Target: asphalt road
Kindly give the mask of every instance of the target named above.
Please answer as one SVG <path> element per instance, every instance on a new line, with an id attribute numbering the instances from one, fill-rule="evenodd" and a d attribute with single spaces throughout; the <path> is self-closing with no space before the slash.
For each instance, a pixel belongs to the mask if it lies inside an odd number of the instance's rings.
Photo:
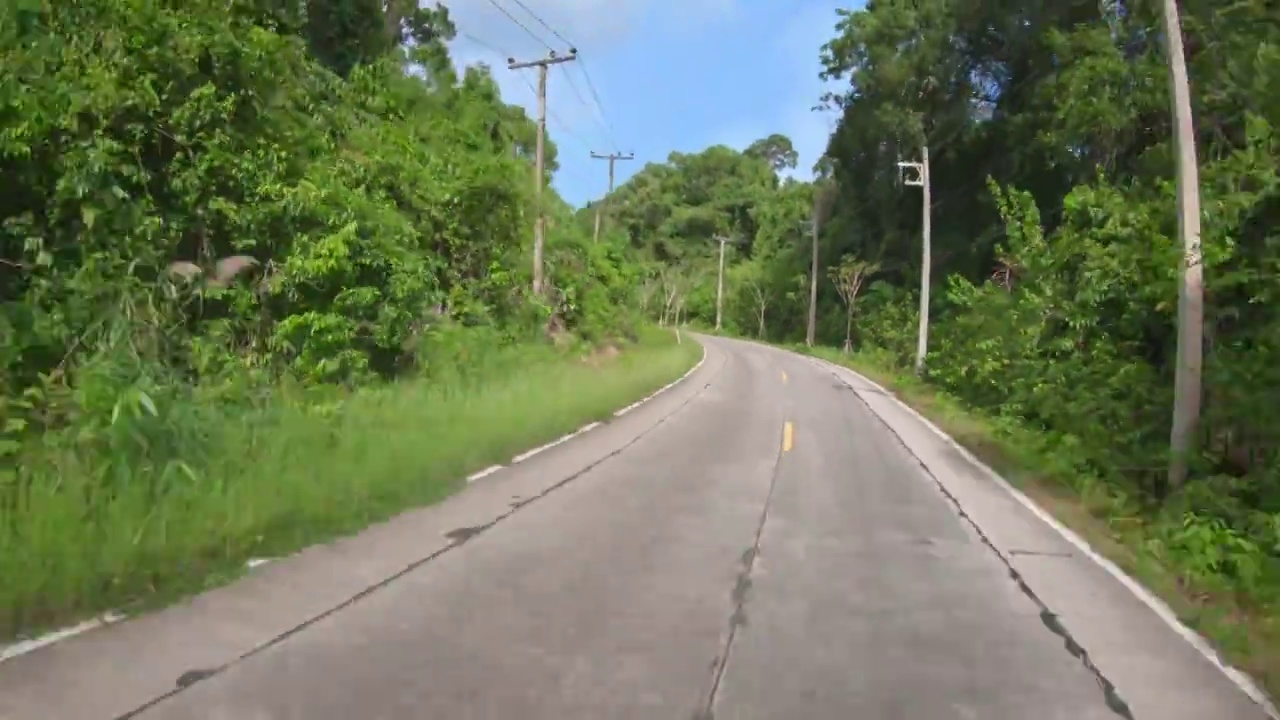
<path id="1" fill-rule="evenodd" d="M 7 720 L 365 720 L 882 719 L 1083 720 L 1116 718 L 1256 720 L 1268 713 L 1121 583 L 891 399 L 862 380 L 792 354 L 735 341 L 704 339 L 709 352 L 701 368 L 684 382 L 623 416 L 513 467 L 486 476 L 440 506 L 411 512 L 360 535 L 269 564 L 242 580 L 174 608 L 88 633 L 0 665 L 0 718 Z"/>

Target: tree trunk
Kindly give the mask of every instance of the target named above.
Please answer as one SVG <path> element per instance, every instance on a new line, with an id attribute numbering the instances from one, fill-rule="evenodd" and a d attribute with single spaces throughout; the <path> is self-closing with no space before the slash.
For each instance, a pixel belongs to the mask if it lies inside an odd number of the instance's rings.
<path id="1" fill-rule="evenodd" d="M 851 353 L 851 335 L 853 312 L 853 305 L 850 303 L 847 310 L 846 336 L 844 344 L 844 353 Z"/>

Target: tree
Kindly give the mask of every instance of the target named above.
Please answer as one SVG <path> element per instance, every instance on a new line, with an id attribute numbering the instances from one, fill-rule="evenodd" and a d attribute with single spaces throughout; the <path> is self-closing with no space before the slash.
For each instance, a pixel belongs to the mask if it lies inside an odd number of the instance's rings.
<path id="1" fill-rule="evenodd" d="M 877 264 L 861 260 L 851 256 L 844 256 L 838 265 L 828 269 L 829 276 L 846 308 L 846 324 L 843 350 L 847 353 L 852 350 L 852 327 L 858 293 L 859 293 L 866 278 L 878 272 L 879 268 Z"/>
<path id="2" fill-rule="evenodd" d="M 777 172 L 795 168 L 798 162 L 798 153 L 795 149 L 791 139 L 784 135 L 775 133 L 754 142 L 744 151 L 744 155 L 765 160 Z"/>

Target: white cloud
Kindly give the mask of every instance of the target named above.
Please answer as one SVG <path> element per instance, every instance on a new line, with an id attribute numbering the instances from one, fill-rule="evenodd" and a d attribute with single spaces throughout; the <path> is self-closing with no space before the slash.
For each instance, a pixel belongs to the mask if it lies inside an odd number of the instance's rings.
<path id="1" fill-rule="evenodd" d="M 836 9 L 845 5 L 835 0 L 819 0 L 805 5 L 762 51 L 770 54 L 797 79 L 789 91 L 778 98 L 779 113 L 724 128 L 718 135 L 718 142 L 740 149 L 772 133 L 780 133 L 790 138 L 799 156 L 797 168 L 786 174 L 803 179 L 810 179 L 812 167 L 825 150 L 828 140 L 836 125 L 837 115 L 831 111 L 813 111 L 823 93 L 838 87 L 838 83 L 827 83 L 818 78 L 822 68 L 819 55 L 820 47 L 834 36 L 834 27 L 837 20 Z"/>
<path id="2" fill-rule="evenodd" d="M 601 152 L 613 148 L 591 93 L 592 85 L 606 108 L 614 106 L 608 94 L 608 80 L 597 74 L 610 50 L 654 26 L 661 27 L 664 33 L 695 30 L 709 22 L 724 20 L 736 12 L 738 0 L 520 0 L 546 24 L 540 23 L 514 0 L 445 0 L 459 33 L 451 47 L 456 65 L 463 66 L 482 62 L 489 65 L 506 101 L 524 106 L 532 118 L 537 116 L 537 69 L 507 70 L 508 57 L 521 61 L 545 57 L 549 47 L 564 56 L 570 48 L 556 33 L 576 45 L 580 60 L 551 67 L 548 82 L 549 132 L 565 150 L 583 151 L 583 144 Z M 518 25 L 494 3 L 519 20 Z M 584 75 L 584 65 L 591 82 Z"/>
<path id="3" fill-rule="evenodd" d="M 555 45 L 563 44 L 547 26 L 584 50 L 599 52 L 637 32 L 643 31 L 646 24 L 659 24 L 665 29 L 698 27 L 709 21 L 721 19 L 737 10 L 737 0 L 518 0 L 444 0 L 460 29 L 499 42 L 519 40 L 534 49 L 542 47 L 496 6 L 504 9 L 530 30 Z M 521 7 L 520 3 L 536 14 L 537 18 Z"/>
<path id="4" fill-rule="evenodd" d="M 779 40 L 780 50 L 788 57 L 795 58 L 797 75 L 806 81 L 797 84 L 797 93 L 783 122 L 783 132 L 791 137 L 800 156 L 795 175 L 801 178 L 810 178 L 812 166 L 824 152 L 829 138 L 836 125 L 837 116 L 832 110 L 814 111 L 824 93 L 836 89 L 840 84 L 821 81 L 819 75 L 821 71 L 820 48 L 834 36 L 834 27 L 837 21 L 836 9 L 845 4 L 828 0 L 810 4 L 804 13 L 796 16 Z"/>

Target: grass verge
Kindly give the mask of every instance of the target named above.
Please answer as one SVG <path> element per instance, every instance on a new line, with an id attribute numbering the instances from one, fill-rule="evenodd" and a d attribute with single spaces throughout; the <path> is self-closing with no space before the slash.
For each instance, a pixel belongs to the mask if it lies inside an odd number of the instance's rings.
<path id="1" fill-rule="evenodd" d="M 897 370 L 870 353 L 845 354 L 833 348 L 794 346 L 789 349 L 843 365 L 877 382 L 935 424 L 1104 555 L 1167 603 L 1182 621 L 1209 639 L 1229 663 L 1253 676 L 1272 697 L 1280 696 L 1280 614 L 1274 606 L 1244 600 L 1229 588 L 1211 586 L 1188 579 L 1185 573 L 1164 563 L 1148 550 L 1160 535 L 1151 518 L 1132 512 L 1121 512 L 1103 485 L 1084 482 L 1073 474 L 1070 461 L 1055 453 L 1036 431 L 1009 423 L 1007 419 L 990 417 L 965 407 L 959 400 L 935 389 L 911 374 Z"/>
<path id="2" fill-rule="evenodd" d="M 585 356 L 544 346 L 511 348 L 479 365 L 482 371 L 441 373 L 432 380 L 413 380 L 358 391 L 324 404 L 279 400 L 252 417 L 226 414 L 205 428 L 201 462 L 179 463 L 132 474 L 108 494 L 101 490 L 111 460 L 68 452 L 50 454 L 41 467 L 27 470 L 25 490 L 16 504 L 0 507 L 0 639 L 31 632 L 110 608 L 143 609 L 222 583 L 238 575 L 250 557 L 285 555 L 312 543 L 351 533 L 406 509 L 438 501 L 462 486 L 466 475 L 565 434 L 653 392 L 688 371 L 702 354 L 698 343 L 687 340 L 678 345 L 670 333 L 652 329 L 620 353 Z"/>

